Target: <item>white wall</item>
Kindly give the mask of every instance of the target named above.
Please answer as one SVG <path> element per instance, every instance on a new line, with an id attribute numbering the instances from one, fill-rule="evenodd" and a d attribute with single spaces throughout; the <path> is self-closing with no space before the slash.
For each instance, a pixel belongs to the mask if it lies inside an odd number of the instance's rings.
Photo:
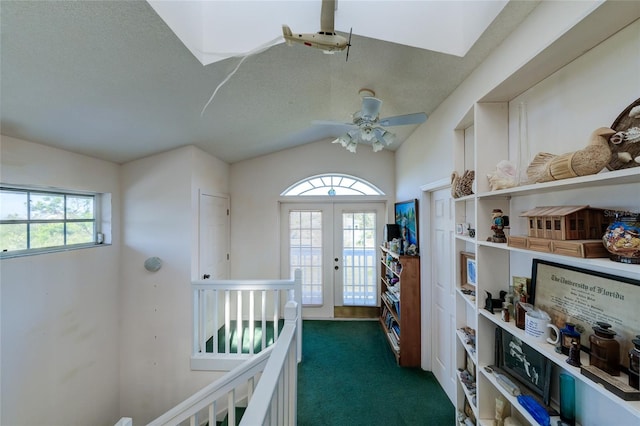
<path id="1" fill-rule="evenodd" d="M 597 5 L 600 1 L 542 1 L 523 22 L 431 115 L 426 123 L 422 124 L 400 148 L 396 153 L 396 191 L 398 199 L 419 198 L 421 186 L 450 176 L 454 168 L 453 163 L 454 130 L 473 105 L 499 83 L 526 63 L 538 53 L 579 21 Z"/>
<path id="2" fill-rule="evenodd" d="M 118 324 L 118 281 L 119 235 L 113 233 L 113 245 L 1 260 L 1 379 L 2 411 L 0 423 L 4 425 L 85 425 L 114 424 L 119 417 L 118 356 L 119 337 Z M 118 212 L 120 207 L 119 168 L 116 164 L 21 140 L 1 136 L 1 182 L 19 185 L 31 185 L 72 190 L 112 193 L 112 210 Z M 119 229 L 119 215 L 112 217 L 113 229 Z"/>
<path id="3" fill-rule="evenodd" d="M 280 246 L 279 194 L 298 181 L 311 176 L 331 172 L 348 174 L 362 178 L 377 186 L 386 194 L 392 211 L 395 197 L 394 190 L 394 153 L 386 150 L 375 153 L 369 148 L 361 145 L 355 154 L 347 151 L 338 144 L 332 144 L 330 139 L 282 151 L 231 165 L 230 185 L 231 191 L 231 278 L 280 278 L 280 252 L 273 249 Z"/>
<path id="4" fill-rule="evenodd" d="M 204 372 L 191 372 L 189 363 L 192 344 L 192 301 L 190 283 L 197 273 L 197 243 L 197 218 L 198 188 L 217 193 L 228 193 L 228 165 L 197 148 L 189 146 L 130 162 L 122 166 L 123 222 L 121 268 L 121 367 L 120 371 L 121 413 L 134 419 L 136 424 L 144 424 L 161 414 L 213 380 L 219 374 Z M 157 255 L 163 262 L 162 268 L 154 273 L 146 271 L 143 266 L 144 260 Z"/>

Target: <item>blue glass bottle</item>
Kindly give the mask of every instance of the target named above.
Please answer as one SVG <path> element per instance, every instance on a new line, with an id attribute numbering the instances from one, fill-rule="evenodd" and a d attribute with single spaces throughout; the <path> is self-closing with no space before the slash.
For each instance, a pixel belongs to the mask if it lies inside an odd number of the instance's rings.
<path id="1" fill-rule="evenodd" d="M 577 347 L 580 348 L 580 338 L 581 336 L 580 332 L 575 329 L 575 323 L 566 322 L 564 327 L 560 330 L 561 337 L 558 345 L 556 348 L 556 352 L 560 352 L 568 356 L 573 341 L 577 342 Z"/>

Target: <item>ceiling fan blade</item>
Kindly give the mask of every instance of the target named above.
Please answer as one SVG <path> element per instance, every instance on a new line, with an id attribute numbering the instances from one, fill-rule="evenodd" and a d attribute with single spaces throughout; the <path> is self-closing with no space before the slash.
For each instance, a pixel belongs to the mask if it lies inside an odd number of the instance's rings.
<path id="1" fill-rule="evenodd" d="M 339 126 L 343 126 L 356 127 L 353 123 L 349 123 L 336 121 L 326 120 L 313 120 L 311 125 L 322 125 Z"/>
<path id="2" fill-rule="evenodd" d="M 402 115 L 391 117 L 384 118 L 379 120 L 378 124 L 382 126 L 393 126 L 402 125 L 417 124 L 425 122 L 428 116 L 422 112 L 421 113 L 417 113 Z"/>
<path id="3" fill-rule="evenodd" d="M 362 98 L 362 102 L 361 117 L 367 120 L 373 121 L 378 117 L 382 103 L 382 101 L 374 97 L 366 96 Z"/>

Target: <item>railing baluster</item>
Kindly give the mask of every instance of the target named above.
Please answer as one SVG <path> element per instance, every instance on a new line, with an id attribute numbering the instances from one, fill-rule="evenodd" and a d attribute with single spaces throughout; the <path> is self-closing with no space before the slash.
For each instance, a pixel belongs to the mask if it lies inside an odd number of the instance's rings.
<path id="1" fill-rule="evenodd" d="M 216 410 L 217 402 L 214 400 L 208 407 L 208 424 L 209 426 L 216 425 Z"/>
<path id="2" fill-rule="evenodd" d="M 235 389 L 232 389 L 228 394 L 228 410 L 227 414 L 228 418 L 228 425 L 233 426 L 237 425 L 236 424 L 235 415 Z"/>
<path id="3" fill-rule="evenodd" d="M 205 354 L 206 351 L 206 338 L 207 340 L 206 331 L 206 311 L 207 307 L 206 302 L 206 290 L 200 290 L 199 295 L 199 307 L 198 309 L 200 313 L 199 331 L 200 339 L 200 351 Z"/>
<path id="4" fill-rule="evenodd" d="M 243 304 L 243 299 L 242 295 L 243 293 L 241 290 L 236 292 L 237 296 L 236 307 L 237 312 L 236 319 L 236 331 L 237 353 L 240 354 L 242 353 L 243 333 L 242 315 L 243 309 L 242 302 Z"/>
<path id="5" fill-rule="evenodd" d="M 266 334 L 267 336 L 266 329 L 267 331 L 266 324 L 266 310 L 267 294 L 266 290 L 262 290 L 262 297 L 261 316 L 261 320 L 262 320 L 261 324 L 263 332 L 262 335 L 261 350 L 265 349 L 267 344 L 266 339 Z"/>
<path id="6" fill-rule="evenodd" d="M 250 290 L 249 295 L 249 354 L 254 355 L 254 346 L 255 334 L 254 330 L 255 326 L 255 294 L 253 290 Z"/>
<path id="7" fill-rule="evenodd" d="M 230 325 L 231 327 L 230 318 L 230 290 L 225 290 L 225 305 L 224 309 L 225 313 L 225 353 L 228 354 L 230 353 Z"/>
<path id="8" fill-rule="evenodd" d="M 218 290 L 213 290 L 212 316 L 213 321 L 212 338 L 212 353 L 218 353 L 219 337 L 218 338 L 219 318 L 219 314 L 218 310 L 219 302 L 219 297 Z"/>
<path id="9" fill-rule="evenodd" d="M 279 315 L 280 309 L 280 302 L 281 304 L 280 295 L 280 290 L 275 289 L 274 294 L 274 315 L 273 319 L 274 333 L 274 341 L 276 341 L 278 337 L 279 333 L 279 328 L 278 326 L 280 314 Z"/>

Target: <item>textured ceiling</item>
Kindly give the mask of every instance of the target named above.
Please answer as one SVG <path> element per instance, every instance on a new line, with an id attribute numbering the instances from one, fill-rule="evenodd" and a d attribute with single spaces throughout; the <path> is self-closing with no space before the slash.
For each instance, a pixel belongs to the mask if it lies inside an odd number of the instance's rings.
<path id="1" fill-rule="evenodd" d="M 312 120 L 350 121 L 352 113 L 360 109 L 359 88 L 372 88 L 383 102 L 381 117 L 417 112 L 431 113 L 460 83 L 526 16 L 538 3 L 534 1 L 510 1 L 479 40 L 463 58 L 354 35 L 348 63 L 343 54 L 325 55 L 314 49 L 280 44 L 247 59 L 217 94 L 202 116 L 201 112 L 214 90 L 236 66 L 241 59 L 234 58 L 202 66 L 145 1 L 2 1 L 0 5 L 1 31 L 0 61 L 1 130 L 2 134 L 122 163 L 184 145 L 194 145 L 229 163 L 235 162 L 299 145 L 336 136 L 323 127 L 311 125 Z M 391 128 L 398 136 L 394 150 L 417 126 L 399 126 Z"/>

